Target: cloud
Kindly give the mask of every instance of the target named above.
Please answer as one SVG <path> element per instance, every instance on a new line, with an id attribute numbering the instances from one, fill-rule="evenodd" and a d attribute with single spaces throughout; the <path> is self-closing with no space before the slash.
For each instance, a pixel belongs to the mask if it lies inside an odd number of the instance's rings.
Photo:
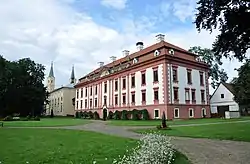
<path id="1" fill-rule="evenodd" d="M 126 6 L 127 0 L 101 0 L 101 4 L 107 7 L 111 7 L 115 9 L 121 10 L 125 8 Z"/>

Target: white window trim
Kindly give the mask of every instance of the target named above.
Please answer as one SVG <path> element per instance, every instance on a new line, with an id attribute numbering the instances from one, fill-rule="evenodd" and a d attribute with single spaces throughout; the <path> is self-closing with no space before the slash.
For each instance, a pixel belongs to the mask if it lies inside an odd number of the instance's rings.
<path id="1" fill-rule="evenodd" d="M 179 118 L 180 114 L 179 112 L 179 108 L 174 108 L 174 118 Z M 175 116 L 175 110 L 178 110 L 178 117 Z"/>
<path id="2" fill-rule="evenodd" d="M 160 117 L 160 113 L 160 109 L 154 109 L 154 117 L 155 119 L 159 119 Z M 155 117 L 155 111 L 158 110 L 158 114 L 159 116 L 157 117 Z"/>
<path id="3" fill-rule="evenodd" d="M 204 111 L 205 115 L 207 115 L 206 110 L 206 108 L 202 108 L 201 115 L 202 117 L 203 115 L 203 109 L 205 112 Z"/>
<path id="4" fill-rule="evenodd" d="M 193 118 L 194 116 L 194 109 L 193 108 L 189 108 L 189 118 Z M 190 116 L 190 110 L 192 110 L 192 116 Z"/>

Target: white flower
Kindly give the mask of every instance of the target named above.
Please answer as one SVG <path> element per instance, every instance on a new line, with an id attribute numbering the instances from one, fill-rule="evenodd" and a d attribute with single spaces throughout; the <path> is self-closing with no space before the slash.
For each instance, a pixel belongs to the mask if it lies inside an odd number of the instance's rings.
<path id="1" fill-rule="evenodd" d="M 96 161 L 93 161 L 93 164 L 96 164 Z"/>

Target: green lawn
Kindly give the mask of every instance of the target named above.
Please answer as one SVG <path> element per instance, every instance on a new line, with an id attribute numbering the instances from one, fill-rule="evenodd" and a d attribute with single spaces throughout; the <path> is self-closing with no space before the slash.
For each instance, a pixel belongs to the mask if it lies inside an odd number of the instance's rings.
<path id="1" fill-rule="evenodd" d="M 67 126 L 78 125 L 85 124 L 89 122 L 88 120 L 79 119 L 69 118 L 43 118 L 39 121 L 4 121 L 4 126 L 7 127 L 43 127 L 60 126 Z"/>
<path id="2" fill-rule="evenodd" d="M 212 125 L 194 126 L 190 126 L 174 127 L 170 130 L 145 129 L 141 130 L 136 130 L 136 132 L 144 133 L 145 132 L 157 132 L 171 136 L 191 137 L 196 138 L 206 138 L 217 139 L 232 140 L 245 141 L 250 142 L 250 122 L 243 122 L 239 123 L 234 123 L 222 124 Z"/>
<path id="3" fill-rule="evenodd" d="M 231 122 L 245 120 L 250 120 L 250 117 L 241 117 L 243 118 L 235 119 L 227 119 L 213 118 L 197 119 L 181 120 L 167 121 L 167 125 L 177 125 L 194 124 L 204 124 L 208 123 L 225 122 Z M 110 125 L 121 126 L 154 126 L 161 125 L 161 120 L 146 120 L 148 121 L 142 120 L 135 121 L 133 120 L 111 120 L 107 123 Z"/>
<path id="4" fill-rule="evenodd" d="M 135 140 L 111 136 L 97 133 L 84 131 L 66 130 L 44 129 L 27 129 L 23 128 L 19 129 L 9 129 L 1 128 L 0 133 L 1 138 L 0 143 L 1 147 L 0 152 L 0 161 L 4 164 L 19 164 L 29 162 L 29 164 L 91 164 L 95 161 L 102 164 L 108 164 L 112 163 L 113 159 L 117 159 L 119 155 L 123 155 L 126 151 L 126 149 L 130 149 L 137 145 Z M 175 164 L 189 164 L 189 163 L 185 156 L 178 153 L 177 158 Z"/>

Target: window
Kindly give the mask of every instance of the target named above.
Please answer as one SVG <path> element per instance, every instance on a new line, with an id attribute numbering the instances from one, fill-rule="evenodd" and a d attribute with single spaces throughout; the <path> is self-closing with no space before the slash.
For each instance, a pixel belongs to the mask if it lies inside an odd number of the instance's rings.
<path id="1" fill-rule="evenodd" d="M 132 88 L 135 87 L 135 76 L 132 76 L 131 79 L 131 86 Z"/>
<path id="2" fill-rule="evenodd" d="M 191 70 L 189 68 L 187 71 L 187 82 L 188 84 L 192 84 L 192 77 Z"/>
<path id="3" fill-rule="evenodd" d="M 97 95 L 98 91 L 97 86 L 95 86 L 95 95 Z"/>
<path id="4" fill-rule="evenodd" d="M 145 73 L 142 73 L 141 76 L 141 83 L 142 85 L 146 85 L 146 77 Z"/>
<path id="5" fill-rule="evenodd" d="M 76 109 L 78 109 L 78 101 L 76 101 Z"/>
<path id="6" fill-rule="evenodd" d="M 126 89 L 126 78 L 123 78 L 122 83 L 122 88 L 125 89 Z"/>
<path id="7" fill-rule="evenodd" d="M 107 83 L 104 83 L 104 93 L 107 93 Z"/>
<path id="8" fill-rule="evenodd" d="M 115 91 L 119 90 L 118 89 L 118 80 L 115 80 Z"/>
<path id="9" fill-rule="evenodd" d="M 81 88 L 81 98 L 83 98 L 83 88 Z"/>
<path id="10" fill-rule="evenodd" d="M 179 110 L 180 109 L 176 108 L 174 110 L 174 118 L 179 118 Z"/>
<path id="11" fill-rule="evenodd" d="M 189 117 L 194 117 L 194 109 L 190 108 L 189 111 Z"/>
<path id="12" fill-rule="evenodd" d="M 131 93 L 131 101 L 134 105 L 135 101 L 135 93 L 133 93 L 135 92 Z"/>
<path id="13" fill-rule="evenodd" d="M 90 96 L 92 96 L 92 87 L 90 87 Z"/>
<path id="14" fill-rule="evenodd" d="M 157 101 L 159 100 L 158 92 L 158 88 L 157 90 L 154 90 L 154 100 Z"/>
<path id="15" fill-rule="evenodd" d="M 190 100 L 190 94 L 189 89 L 185 89 L 185 100 L 188 101 Z"/>
<path id="16" fill-rule="evenodd" d="M 177 101 L 178 101 L 178 88 L 176 87 L 174 87 L 174 100 Z"/>
<path id="17" fill-rule="evenodd" d="M 107 105 L 107 96 L 104 96 L 104 105 Z"/>
<path id="18" fill-rule="evenodd" d="M 157 69 L 153 71 L 153 82 L 158 82 L 158 70 Z"/>
<path id="19" fill-rule="evenodd" d="M 126 104 L 126 94 L 123 94 L 122 98 L 123 100 L 123 104 Z"/>
<path id="20" fill-rule="evenodd" d="M 203 72 L 200 72 L 200 85 L 203 86 L 204 86 L 204 79 Z"/>
<path id="21" fill-rule="evenodd" d="M 95 98 L 94 106 L 97 107 L 97 98 Z"/>
<path id="22" fill-rule="evenodd" d="M 80 109 L 82 109 L 83 101 L 81 99 L 80 104 Z"/>
<path id="23" fill-rule="evenodd" d="M 86 86 L 85 93 L 85 98 L 86 96 L 87 98 L 88 90 Z"/>
<path id="24" fill-rule="evenodd" d="M 201 101 L 204 102 L 205 102 L 205 97 L 204 90 L 201 90 Z"/>
<path id="25" fill-rule="evenodd" d="M 89 106 L 91 109 L 92 105 L 92 99 L 90 99 L 90 106 Z"/>
<path id="26" fill-rule="evenodd" d="M 173 67 L 173 80 L 174 82 L 178 82 L 178 76 L 177 71 L 177 67 Z"/>
<path id="27" fill-rule="evenodd" d="M 118 95 L 115 95 L 115 105 L 118 105 Z"/>
<path id="28" fill-rule="evenodd" d="M 157 118 L 155 119 L 159 118 L 159 109 L 155 109 L 154 112 L 154 118 Z"/>
<path id="29" fill-rule="evenodd" d="M 196 99 L 195 89 L 192 89 L 192 100 L 193 102 L 197 100 Z"/>
<path id="30" fill-rule="evenodd" d="M 202 108 L 202 116 L 203 118 L 206 117 L 206 109 L 204 108 Z"/>
<path id="31" fill-rule="evenodd" d="M 87 100 L 85 100 L 85 108 L 87 108 Z"/>
<path id="32" fill-rule="evenodd" d="M 61 104 L 60 108 L 61 106 L 61 111 L 59 112 L 62 112 L 62 102 Z"/>
<path id="33" fill-rule="evenodd" d="M 221 98 L 223 99 L 224 98 L 224 94 L 221 94 Z"/>
<path id="34" fill-rule="evenodd" d="M 78 100 L 79 96 L 79 90 L 77 90 L 77 94 L 76 95 Z"/>
<path id="35" fill-rule="evenodd" d="M 146 92 L 144 91 L 142 91 L 142 102 L 146 102 Z"/>

